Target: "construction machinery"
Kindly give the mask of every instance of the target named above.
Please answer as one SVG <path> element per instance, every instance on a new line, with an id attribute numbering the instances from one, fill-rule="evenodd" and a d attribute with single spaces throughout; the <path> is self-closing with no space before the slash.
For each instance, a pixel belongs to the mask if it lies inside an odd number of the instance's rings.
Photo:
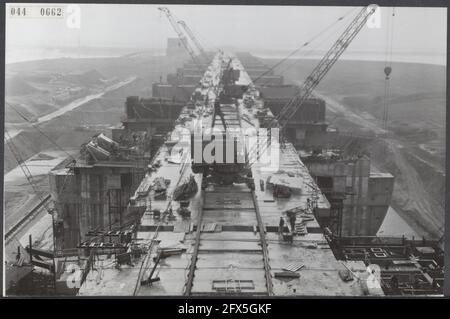
<path id="1" fill-rule="evenodd" d="M 303 104 L 311 95 L 313 91 L 336 62 L 349 45 L 366 23 L 371 15 L 377 10 L 378 6 L 374 5 L 370 5 L 360 10 L 356 16 L 328 51 L 309 75 L 299 89 L 296 94 L 281 110 L 278 115 L 266 124 L 269 134 L 271 128 L 277 127 L 281 130 L 285 127 L 289 120 L 299 109 Z M 258 160 L 259 156 L 265 152 L 270 145 L 271 138 L 269 137 L 260 145 L 256 145 L 250 150 L 248 158 L 249 160 L 248 165 L 251 166 Z"/>
<path id="2" fill-rule="evenodd" d="M 393 30 L 395 14 L 395 8 L 392 8 L 392 13 L 390 18 L 392 18 L 388 20 L 388 26 L 387 30 L 388 34 L 388 41 L 386 49 L 386 57 L 384 71 L 385 76 L 384 89 L 383 114 L 382 112 L 382 126 L 384 130 L 388 129 L 389 105 L 389 100 L 391 97 L 390 79 L 392 71 L 392 54 L 394 34 L 394 30 Z"/>
<path id="3" fill-rule="evenodd" d="M 186 23 L 182 20 L 178 21 L 178 24 L 182 26 L 188 36 L 194 44 L 197 49 L 199 53 L 202 57 L 206 63 L 209 62 L 208 56 L 206 52 L 192 31 Z"/>
<path id="4" fill-rule="evenodd" d="M 194 173 L 203 173 L 202 186 L 204 190 L 208 183 L 212 183 L 226 185 L 245 183 L 250 189 L 254 189 L 254 182 L 251 176 L 251 170 L 245 168 L 245 160 L 242 160 L 245 153 L 237 136 L 233 133 L 233 129 L 239 130 L 241 126 L 241 117 L 238 109 L 236 97 L 229 89 L 239 80 L 239 72 L 233 69 L 233 58 L 229 57 L 221 60 L 221 71 L 220 81 L 217 87 L 211 124 L 211 132 L 210 136 L 206 137 L 202 134 L 196 137 L 194 133 L 191 136 L 191 149 L 192 169 Z M 211 163 L 206 162 L 202 156 L 201 162 L 195 160 L 195 147 L 201 145 L 202 152 L 210 144 L 215 144 L 214 153 L 214 157 L 218 151 L 217 147 L 223 148 L 221 152 L 223 156 L 223 161 L 217 161 L 215 160 Z M 222 128 L 217 127 L 215 117 L 221 116 Z M 240 97 L 242 97 L 243 91 L 241 91 Z M 226 153 L 232 151 L 232 155 Z"/>
<path id="5" fill-rule="evenodd" d="M 310 96 L 315 87 L 316 87 L 342 54 L 362 28 L 369 18 L 377 9 L 376 5 L 371 5 L 360 10 L 359 12 L 349 25 L 313 70 L 299 89 L 297 94 L 283 107 L 278 115 L 269 119 L 264 125 L 270 135 L 270 129 L 277 127 L 282 130 L 286 125 L 290 119 Z M 263 139 L 261 145 L 256 145 L 250 149 L 246 158 L 246 166 L 236 162 L 228 163 L 193 163 L 193 172 L 202 172 L 204 176 L 202 188 L 210 181 L 223 184 L 242 183 L 247 183 L 250 188 L 254 190 L 254 183 L 251 172 L 251 167 L 259 157 L 262 154 L 267 150 L 271 142 L 271 135 L 266 139 Z M 222 69 L 222 75 L 219 87 L 219 99 L 220 107 L 227 105 L 230 110 L 236 109 L 230 88 L 239 78 L 239 74 L 235 75 L 232 65 L 232 58 L 227 62 L 224 61 L 225 65 Z M 225 132 L 222 136 L 222 143 L 224 146 L 229 138 L 227 134 L 227 127 L 223 127 Z M 280 197 L 288 196 L 285 191 L 280 191 Z M 239 112 L 236 112 L 236 118 L 240 121 Z M 192 139 L 192 146 L 196 144 Z M 215 122 L 213 118 L 213 130 Z"/>
<path id="6" fill-rule="evenodd" d="M 186 37 L 183 33 L 171 12 L 167 7 L 159 7 L 158 9 L 164 13 L 167 17 L 170 23 L 177 35 L 180 41 L 186 50 L 188 52 L 194 63 L 201 71 L 203 71 L 201 68 L 195 52 L 189 44 L 189 43 Z"/>

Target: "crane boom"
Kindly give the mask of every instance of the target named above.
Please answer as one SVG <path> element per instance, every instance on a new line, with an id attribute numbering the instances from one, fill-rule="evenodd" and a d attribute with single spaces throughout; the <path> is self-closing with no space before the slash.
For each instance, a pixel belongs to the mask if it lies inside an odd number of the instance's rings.
<path id="1" fill-rule="evenodd" d="M 194 51 L 189 44 L 187 39 L 184 35 L 178 24 L 170 11 L 167 7 L 159 7 L 158 9 L 166 14 L 167 17 L 174 30 L 177 34 L 179 39 L 184 47 L 191 57 L 195 65 L 196 65 L 201 69 L 196 57 L 196 55 Z"/>
<path id="2" fill-rule="evenodd" d="M 335 63 L 363 27 L 369 18 L 377 9 L 377 5 L 369 5 L 368 7 L 364 7 L 356 16 L 328 51 L 306 79 L 299 89 L 296 95 L 283 107 L 278 115 L 268 123 L 268 129 L 278 127 L 281 129 L 287 124 L 289 120 L 298 110 L 310 96 L 312 92 Z M 270 138 L 259 147 L 257 145 L 248 153 L 254 157 L 249 156 L 249 160 L 254 159 L 257 152 L 262 153 L 266 151 L 270 144 Z M 252 165 L 251 161 L 248 165 Z"/>
<path id="3" fill-rule="evenodd" d="M 206 52 L 192 31 L 185 22 L 181 20 L 177 23 L 183 27 L 186 33 L 191 40 L 194 44 L 199 52 L 205 59 L 206 61 L 207 57 L 207 56 Z"/>
<path id="4" fill-rule="evenodd" d="M 319 63 L 310 74 L 300 88 L 298 93 L 286 104 L 278 115 L 276 119 L 281 127 L 285 126 L 290 118 L 294 115 L 308 97 L 339 58 L 367 21 L 370 16 L 375 12 L 376 7 L 370 6 L 362 9 L 342 34 L 334 44 L 328 51 Z"/>

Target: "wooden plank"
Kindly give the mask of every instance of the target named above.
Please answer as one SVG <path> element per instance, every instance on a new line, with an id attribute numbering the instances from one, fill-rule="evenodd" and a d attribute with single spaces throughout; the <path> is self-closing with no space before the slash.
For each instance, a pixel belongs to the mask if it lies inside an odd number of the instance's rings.
<path id="1" fill-rule="evenodd" d="M 284 271 L 282 272 L 275 272 L 274 274 L 275 278 L 299 278 L 300 276 L 300 274 L 294 272 L 288 271 Z"/>

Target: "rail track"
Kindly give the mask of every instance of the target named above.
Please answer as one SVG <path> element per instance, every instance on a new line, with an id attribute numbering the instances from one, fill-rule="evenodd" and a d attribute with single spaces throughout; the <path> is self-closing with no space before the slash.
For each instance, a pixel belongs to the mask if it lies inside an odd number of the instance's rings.
<path id="1" fill-rule="evenodd" d="M 273 295 L 273 288 L 269 262 L 265 230 L 254 192 L 246 184 L 232 185 L 214 185 L 202 191 L 202 201 L 198 213 L 192 253 L 184 292 L 184 296 L 217 294 L 262 295 L 269 296 Z M 240 127 L 241 123 L 238 109 L 224 106 L 223 111 L 227 128 Z M 219 118 L 215 122 L 222 126 Z M 211 282 L 211 276 L 218 278 Z"/>
<path id="2" fill-rule="evenodd" d="M 197 272 L 202 271 L 206 262 L 214 264 L 218 273 L 225 269 L 231 261 L 232 265 L 236 260 L 228 260 L 228 256 L 242 256 L 245 260 L 245 256 L 259 256 L 262 262 L 263 272 L 256 280 L 264 281 L 264 292 L 260 291 L 256 293 L 247 291 L 253 295 L 264 295 L 269 296 L 273 295 L 273 287 L 269 261 L 267 244 L 265 236 L 265 230 L 253 191 L 246 187 L 229 187 L 224 186 L 218 187 L 214 190 L 205 190 L 203 194 L 204 209 L 199 211 L 193 247 L 185 289 L 185 296 L 198 295 L 204 295 L 201 291 L 195 291 L 196 278 L 203 276 Z M 246 273 L 254 267 L 244 263 L 244 265 L 239 265 L 235 267 L 236 282 L 246 277 Z M 233 203 L 227 207 L 220 206 L 216 208 L 211 207 L 220 197 L 231 203 L 231 199 L 235 199 Z M 221 215 L 221 223 L 217 223 L 213 230 L 207 228 L 218 215 Z M 244 234 L 257 234 L 251 239 L 235 237 L 237 232 Z M 236 218 L 236 212 L 242 212 L 248 216 L 243 222 Z M 245 294 L 245 290 L 239 291 L 234 290 L 230 292 L 224 291 L 224 294 L 232 293 Z M 202 265 L 198 267 L 198 260 L 202 258 Z M 243 208 L 237 208 L 239 200 Z M 232 247 L 227 247 L 227 242 L 232 243 Z M 249 219 L 255 221 L 256 225 L 252 222 L 248 224 Z M 215 231 L 218 227 L 222 228 L 221 231 Z M 253 212 L 252 218 L 248 217 Z M 254 246 L 248 249 L 248 245 Z M 224 242 L 224 247 L 220 246 Z M 238 273 L 242 270 L 242 274 Z"/>

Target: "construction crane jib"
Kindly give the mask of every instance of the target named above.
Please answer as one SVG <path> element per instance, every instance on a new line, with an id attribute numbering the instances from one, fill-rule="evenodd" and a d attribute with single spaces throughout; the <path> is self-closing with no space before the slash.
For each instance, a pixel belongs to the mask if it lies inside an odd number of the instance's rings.
<path id="1" fill-rule="evenodd" d="M 178 24 L 182 26 L 188 36 L 194 44 L 198 51 L 207 62 L 207 56 L 206 52 L 192 31 L 189 27 L 184 21 L 180 20 L 179 22 L 178 20 Z"/>
<path id="2" fill-rule="evenodd" d="M 280 112 L 273 120 L 268 123 L 268 129 L 276 127 L 281 129 L 287 124 L 290 119 L 310 96 L 312 92 L 335 63 L 366 23 L 371 15 L 377 11 L 378 7 L 377 5 L 370 5 L 361 9 L 359 12 L 313 70 L 302 84 L 294 97 L 282 108 Z M 256 160 L 256 154 L 261 154 L 265 152 L 270 145 L 270 139 L 269 137 L 263 145 L 257 145 L 254 149 L 249 152 L 249 160 Z M 253 162 L 249 162 L 249 166 L 253 164 Z"/>
<path id="3" fill-rule="evenodd" d="M 174 30 L 177 34 L 178 37 L 180 41 L 191 57 L 195 65 L 199 66 L 199 64 L 197 60 L 196 55 L 194 51 L 189 44 L 187 39 L 184 35 L 178 24 L 170 11 L 167 7 L 159 7 L 158 9 L 164 13 L 167 17 Z"/>

